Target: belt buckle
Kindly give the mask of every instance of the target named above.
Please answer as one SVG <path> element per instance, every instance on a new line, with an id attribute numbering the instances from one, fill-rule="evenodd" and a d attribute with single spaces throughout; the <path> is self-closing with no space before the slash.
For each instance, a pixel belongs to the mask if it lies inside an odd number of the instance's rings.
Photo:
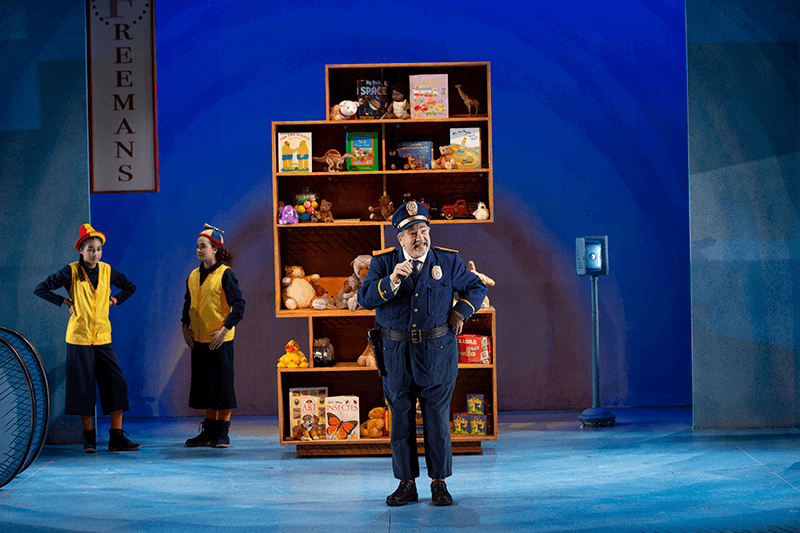
<path id="1" fill-rule="evenodd" d="M 421 335 L 421 331 L 419 330 L 413 330 L 413 329 L 410 331 L 411 335 L 411 339 L 412 343 L 420 343 L 422 340 Z"/>

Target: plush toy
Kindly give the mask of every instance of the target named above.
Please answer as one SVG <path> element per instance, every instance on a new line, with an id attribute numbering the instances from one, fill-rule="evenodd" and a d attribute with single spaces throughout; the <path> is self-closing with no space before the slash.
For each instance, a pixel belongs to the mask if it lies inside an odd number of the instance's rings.
<path id="1" fill-rule="evenodd" d="M 410 111 L 410 105 L 405 95 L 405 88 L 398 85 L 392 87 L 392 102 L 388 104 L 387 112 L 383 115 L 382 119 L 410 119 L 409 109 Z"/>
<path id="2" fill-rule="evenodd" d="M 334 349 L 329 337 L 324 337 L 322 338 L 314 339 L 312 356 L 315 367 L 329 367 L 334 365 Z"/>
<path id="3" fill-rule="evenodd" d="M 298 440 L 307 441 L 325 439 L 325 428 L 319 423 L 320 419 L 319 416 L 307 414 L 292 428 L 289 440 Z"/>
<path id="4" fill-rule="evenodd" d="M 467 268 L 476 275 L 489 287 L 495 285 L 495 281 L 491 278 L 477 271 L 475 265 L 474 261 L 470 260 Z M 488 296 L 485 296 L 483 301 L 481 307 L 490 307 Z"/>
<path id="5" fill-rule="evenodd" d="M 370 216 L 368 217 L 372 220 L 377 220 L 382 217 L 385 221 L 391 221 L 392 215 L 394 211 L 394 206 L 390 199 L 390 197 L 384 193 L 384 195 L 379 198 L 379 206 L 375 207 L 369 206 Z"/>
<path id="6" fill-rule="evenodd" d="M 331 223 L 335 222 L 334 218 L 331 212 L 332 202 L 322 199 L 316 211 L 314 221 L 317 222 L 327 223 Z"/>
<path id="7" fill-rule="evenodd" d="M 280 224 L 295 224 L 299 222 L 299 216 L 295 208 L 289 205 L 284 205 L 279 213 L 278 222 Z"/>
<path id="8" fill-rule="evenodd" d="M 439 148 L 441 155 L 438 159 L 432 161 L 431 166 L 434 169 L 450 169 L 455 168 L 455 158 L 453 155 L 453 151 L 452 146 L 448 145 L 440 146 Z"/>
<path id="9" fill-rule="evenodd" d="M 306 275 L 303 268 L 300 266 L 294 265 L 285 267 L 285 276 L 282 280 L 283 289 L 282 294 L 285 307 L 290 310 L 307 308 L 311 306 L 312 301 L 319 296 L 314 285 L 320 278 L 319 274 Z"/>
<path id="10" fill-rule="evenodd" d="M 360 366 L 369 367 L 376 367 L 376 363 L 374 353 L 371 346 L 368 344 L 366 348 L 358 358 L 356 363 Z"/>
<path id="11" fill-rule="evenodd" d="M 375 407 L 369 411 L 368 420 L 361 424 L 360 431 L 361 437 L 376 438 L 385 436 L 385 407 Z"/>
<path id="12" fill-rule="evenodd" d="M 358 102 L 345 100 L 335 105 L 331 108 L 330 119 L 333 120 L 354 120 L 357 118 L 356 114 L 358 110 Z"/>
<path id="13" fill-rule="evenodd" d="M 361 307 L 357 301 L 357 293 L 363 282 L 366 276 L 371 262 L 372 256 L 368 255 L 359 255 L 350 263 L 353 268 L 353 273 L 344 281 L 339 293 L 334 300 L 333 304 L 333 308 L 338 309 L 350 309 L 351 311 Z"/>
<path id="14" fill-rule="evenodd" d="M 297 342 L 292 339 L 285 347 L 285 354 L 280 357 L 277 366 L 279 368 L 308 368 L 308 361 L 303 352 L 301 351 Z"/>
<path id="15" fill-rule="evenodd" d="M 406 170 L 410 168 L 409 165 L 408 158 L 403 156 L 399 155 L 396 149 L 391 149 L 393 150 L 389 150 L 386 156 L 386 170 Z"/>
<path id="16" fill-rule="evenodd" d="M 478 220 L 487 220 L 490 216 L 487 206 L 484 202 L 478 202 L 477 209 L 471 214 Z"/>

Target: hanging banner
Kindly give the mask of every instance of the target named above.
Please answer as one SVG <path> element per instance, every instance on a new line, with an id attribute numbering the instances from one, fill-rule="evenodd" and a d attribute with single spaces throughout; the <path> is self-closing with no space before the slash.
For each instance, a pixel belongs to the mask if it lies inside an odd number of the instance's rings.
<path id="1" fill-rule="evenodd" d="M 155 192 L 159 191 L 155 42 L 154 0 L 87 0 L 87 34 L 88 48 L 90 165 L 92 193 L 123 192 Z"/>

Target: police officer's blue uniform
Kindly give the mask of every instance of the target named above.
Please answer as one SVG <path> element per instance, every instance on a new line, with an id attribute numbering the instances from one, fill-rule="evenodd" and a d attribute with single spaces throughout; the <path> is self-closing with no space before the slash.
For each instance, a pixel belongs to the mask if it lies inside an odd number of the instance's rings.
<path id="1" fill-rule="evenodd" d="M 412 480 L 419 476 L 415 418 L 417 397 L 422 411 L 427 470 L 431 479 L 444 479 L 452 474 L 452 457 L 449 421 L 449 409 L 458 369 L 457 341 L 454 333 L 447 325 L 451 310 L 455 310 L 466 319 L 480 307 L 487 290 L 486 285 L 473 273 L 467 269 L 455 251 L 431 247 L 415 285 L 411 276 L 404 278 L 394 293 L 390 277 L 396 265 L 405 260 L 402 248 L 375 252 L 366 278 L 358 293 L 358 302 L 366 309 L 376 309 L 376 325 L 384 329 L 383 352 L 387 374 L 384 378 L 384 394 L 392 413 L 391 443 L 394 476 L 401 480 Z M 405 203 L 395 213 L 392 222 L 399 231 L 420 222 L 428 223 L 428 212 L 423 203 L 409 202 L 417 205 L 408 210 Z M 458 292 L 458 302 L 452 307 L 454 290 Z"/>

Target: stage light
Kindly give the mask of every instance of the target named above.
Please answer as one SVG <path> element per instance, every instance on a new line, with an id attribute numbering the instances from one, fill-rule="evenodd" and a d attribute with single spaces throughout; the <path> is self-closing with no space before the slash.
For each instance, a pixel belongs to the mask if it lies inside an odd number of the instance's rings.
<path id="1" fill-rule="evenodd" d="M 615 422 L 615 415 L 610 411 L 600 407 L 599 379 L 599 318 L 597 284 L 598 275 L 608 275 L 608 236 L 592 236 L 576 238 L 576 266 L 578 275 L 589 275 L 591 280 L 592 304 L 592 376 L 593 404 L 592 408 L 586 409 L 578 418 L 582 426 L 612 426 Z"/>

